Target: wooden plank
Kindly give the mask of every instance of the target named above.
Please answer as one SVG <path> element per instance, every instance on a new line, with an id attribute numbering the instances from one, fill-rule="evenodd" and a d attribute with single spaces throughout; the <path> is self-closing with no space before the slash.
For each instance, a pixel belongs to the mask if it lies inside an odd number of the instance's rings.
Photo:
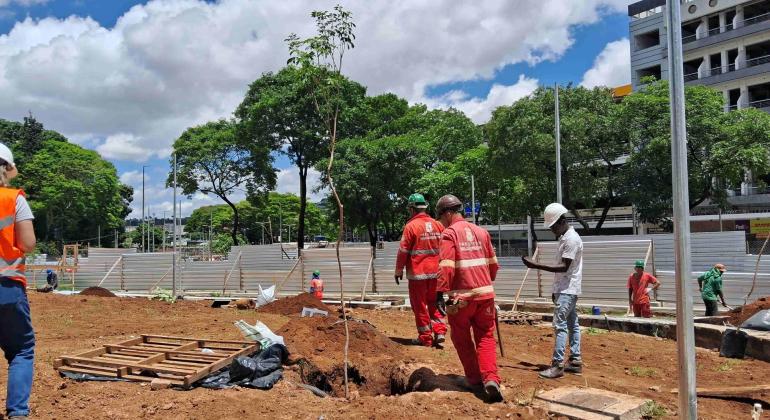
<path id="1" fill-rule="evenodd" d="M 147 370 L 165 373 L 178 374 L 186 375 L 186 371 L 169 368 L 159 368 L 131 363 L 126 363 L 103 361 L 85 358 L 71 357 L 63 357 L 64 362 L 76 362 L 80 363 L 119 368 L 120 367 L 127 367 L 142 370 Z"/>
<path id="2" fill-rule="evenodd" d="M 87 368 L 75 367 L 67 366 L 59 370 L 62 371 L 66 371 L 75 373 L 79 373 L 90 374 L 95 376 L 110 377 L 119 377 L 115 374 L 106 374 L 105 372 Z M 156 378 L 151 377 L 136 375 L 129 375 L 122 376 L 121 378 L 135 381 L 150 382 Z M 182 386 L 184 381 L 179 380 L 177 376 L 177 378 L 165 378 L 170 380 L 173 385 Z"/>
<path id="3" fill-rule="evenodd" d="M 116 345 L 123 346 L 132 346 L 143 342 L 144 338 L 140 336 L 140 337 L 133 338 L 122 342 L 116 343 Z"/>
<path id="4" fill-rule="evenodd" d="M 713 388 L 697 388 L 696 392 L 698 396 L 722 397 L 739 396 L 746 396 L 766 391 L 770 391 L 770 384 L 758 384 L 760 385 L 738 386 L 712 387 Z M 670 391 L 675 394 L 679 393 L 677 388 Z"/>
<path id="5" fill-rule="evenodd" d="M 79 353 L 75 354 L 75 356 L 80 357 L 92 357 L 100 355 L 105 353 L 106 349 L 103 347 L 99 348 L 98 348 Z"/>
<path id="6" fill-rule="evenodd" d="M 195 382 L 216 371 L 228 365 L 231 361 L 240 356 L 254 353 L 259 350 L 259 344 L 252 343 L 252 345 L 241 350 L 217 362 L 212 364 L 193 375 L 185 378 L 185 387 L 189 387 Z"/>
<path id="7" fill-rule="evenodd" d="M 153 343 L 156 341 L 154 339 L 177 340 L 184 341 L 196 341 L 202 343 L 234 344 L 244 345 L 248 346 L 254 343 L 249 341 L 229 340 L 217 340 L 209 339 L 193 338 L 177 337 L 173 336 L 151 335 L 142 335 L 148 339 L 147 343 Z M 153 339 L 151 342 L 149 339 Z"/>

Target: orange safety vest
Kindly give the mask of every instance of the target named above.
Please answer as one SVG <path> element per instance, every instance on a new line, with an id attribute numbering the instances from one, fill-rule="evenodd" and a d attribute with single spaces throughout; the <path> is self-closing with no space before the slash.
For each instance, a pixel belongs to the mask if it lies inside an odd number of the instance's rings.
<path id="1" fill-rule="evenodd" d="M 19 195 L 24 195 L 22 190 L 0 187 L 0 277 L 6 278 L 21 282 L 24 287 L 26 287 L 25 265 L 25 254 L 17 245 L 15 231 L 16 201 Z"/>
<path id="2" fill-rule="evenodd" d="M 310 285 L 311 291 L 316 298 L 321 299 L 323 298 L 323 280 L 319 278 L 315 278 L 311 280 Z"/>

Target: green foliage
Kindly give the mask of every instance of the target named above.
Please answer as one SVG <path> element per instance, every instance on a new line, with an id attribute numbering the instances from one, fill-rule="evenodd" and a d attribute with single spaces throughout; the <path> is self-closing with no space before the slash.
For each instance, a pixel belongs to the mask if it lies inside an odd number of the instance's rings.
<path id="1" fill-rule="evenodd" d="M 213 239 L 211 243 L 211 249 L 214 254 L 221 255 L 225 255 L 230 252 L 231 249 L 234 244 L 231 234 L 217 234 Z M 245 237 L 239 233 L 238 238 L 238 242 L 242 244 L 247 242 Z"/>
<path id="2" fill-rule="evenodd" d="M 739 366 L 741 362 L 739 360 L 733 359 L 728 359 L 715 368 L 715 371 L 720 372 L 727 372 L 732 371 L 734 367 Z"/>
<path id="3" fill-rule="evenodd" d="M 649 377 L 651 378 L 657 376 L 657 371 L 652 368 L 646 368 L 637 366 L 633 366 L 629 371 L 630 375 L 638 377 Z"/>
<path id="4" fill-rule="evenodd" d="M 179 167 L 177 181 L 184 194 L 190 195 L 198 191 L 207 194 L 214 194 L 228 204 L 232 210 L 233 228 L 231 232 L 232 241 L 237 244 L 237 234 L 240 230 L 238 209 L 230 199 L 231 194 L 244 190 L 251 194 L 257 194 L 268 190 L 274 186 L 276 179 L 269 148 L 262 146 L 245 147 L 236 140 L 236 126 L 232 121 L 221 120 L 187 129 L 173 145 Z M 167 181 L 168 186 L 173 183 L 173 169 Z M 173 167 L 173 156 L 170 161 Z"/>
<path id="5" fill-rule="evenodd" d="M 160 226 L 154 226 L 149 222 L 146 223 L 144 223 L 144 232 L 141 224 L 125 235 L 124 246 L 129 247 L 134 247 L 138 246 L 141 247 L 142 241 L 142 234 L 149 235 L 149 240 L 145 235 L 145 241 L 151 241 L 154 246 L 150 247 L 148 242 L 147 246 L 151 250 L 160 250 L 163 244 L 164 229 Z M 167 245 L 171 247 L 170 240 L 167 240 Z"/>
<path id="6" fill-rule="evenodd" d="M 176 297 L 172 295 L 172 291 L 158 287 L 157 287 L 152 290 L 151 295 L 152 295 L 151 300 L 157 300 L 169 303 L 175 303 Z"/>
<path id="7" fill-rule="evenodd" d="M 590 327 L 585 330 L 586 335 L 592 335 L 590 336 L 596 335 L 600 335 L 605 334 L 609 331 L 606 330 L 592 327 Z"/>
<path id="8" fill-rule="evenodd" d="M 120 182 L 115 167 L 95 152 L 67 142 L 60 134 L 46 130 L 31 116 L 26 118 L 24 124 L 0 120 L 0 136 L 14 151 L 20 174 L 12 183 L 25 190 L 36 218 L 34 222 L 36 234 L 41 242 L 57 241 L 57 243 L 79 241 L 96 243 L 99 229 L 104 233 L 114 229 L 123 230 L 123 220 L 130 212 L 129 206 L 133 190 Z M 103 241 L 109 246 L 113 241 Z"/>
<path id="9" fill-rule="evenodd" d="M 641 411 L 641 415 L 643 419 L 656 419 L 666 417 L 668 413 L 664 406 L 661 405 L 654 401 L 649 401 L 642 406 Z"/>

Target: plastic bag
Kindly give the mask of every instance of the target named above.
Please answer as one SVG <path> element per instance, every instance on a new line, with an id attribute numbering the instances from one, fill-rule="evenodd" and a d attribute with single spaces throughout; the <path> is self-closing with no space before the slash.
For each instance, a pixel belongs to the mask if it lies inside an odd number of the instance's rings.
<path id="1" fill-rule="evenodd" d="M 265 325 L 262 322 L 258 321 L 253 326 L 247 323 L 243 320 L 239 320 L 234 323 L 242 332 L 245 337 L 246 338 L 253 341 L 258 341 L 263 344 L 263 348 L 275 344 L 285 345 L 283 337 L 275 334 Z"/>
<path id="2" fill-rule="evenodd" d="M 271 302 L 275 300 L 275 285 L 271 286 L 266 289 L 262 289 L 261 285 L 258 285 L 259 290 L 259 294 L 256 299 L 256 306 L 258 307 L 266 304 Z"/>
<path id="3" fill-rule="evenodd" d="M 720 350 L 720 355 L 724 357 L 741 359 L 744 358 L 745 354 L 748 337 L 747 333 L 743 331 L 733 329 L 729 329 L 724 332 L 722 336 L 722 340 Z"/>
<path id="4" fill-rule="evenodd" d="M 740 327 L 743 328 L 764 331 L 770 331 L 770 310 L 765 309 L 758 312 L 744 322 Z"/>

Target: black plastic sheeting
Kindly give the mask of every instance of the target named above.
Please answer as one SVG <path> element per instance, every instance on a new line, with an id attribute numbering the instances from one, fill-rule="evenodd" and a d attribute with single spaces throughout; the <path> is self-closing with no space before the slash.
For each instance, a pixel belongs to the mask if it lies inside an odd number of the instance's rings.
<path id="1" fill-rule="evenodd" d="M 740 327 L 743 328 L 764 331 L 770 331 L 770 310 L 761 310 L 751 317 L 744 322 Z"/>
<path id="2" fill-rule="evenodd" d="M 194 385 L 212 389 L 224 389 L 239 386 L 267 390 L 272 388 L 283 376 L 282 366 L 289 354 L 287 348 L 280 344 L 274 344 L 266 349 L 250 357 L 242 356 L 233 360 L 230 366 L 199 381 Z M 67 372 L 59 372 L 63 377 L 78 381 L 119 381 L 130 382 L 128 379 L 105 377 L 86 374 Z"/>
<path id="3" fill-rule="evenodd" d="M 730 329 L 724 331 L 720 348 L 720 356 L 725 357 L 742 359 L 744 358 L 747 344 L 748 336 L 746 332 L 738 330 Z"/>
<path id="4" fill-rule="evenodd" d="M 274 344 L 254 356 L 248 357 L 241 356 L 233 360 L 229 368 L 203 379 L 198 383 L 202 387 L 212 389 L 221 389 L 239 386 L 266 390 L 272 388 L 274 384 L 281 380 L 283 376 L 282 366 L 289 354 L 285 346 L 278 344 Z"/>

